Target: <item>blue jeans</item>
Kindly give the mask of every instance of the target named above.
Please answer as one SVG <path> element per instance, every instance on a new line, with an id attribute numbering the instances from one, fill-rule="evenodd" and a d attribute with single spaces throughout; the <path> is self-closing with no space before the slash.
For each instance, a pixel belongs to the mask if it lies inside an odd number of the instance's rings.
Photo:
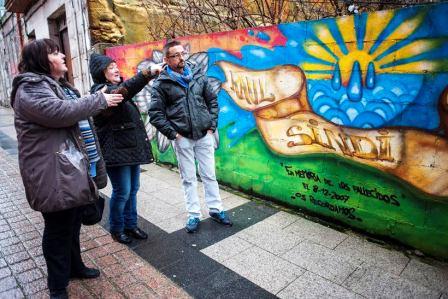
<path id="1" fill-rule="evenodd" d="M 107 172 L 112 184 L 112 193 L 110 203 L 109 223 L 111 233 L 119 233 L 124 231 L 124 229 L 133 229 L 137 227 L 137 212 L 136 195 L 139 188 L 140 166 L 138 165 L 132 165 L 134 166 L 129 166 L 107 167 Z"/>

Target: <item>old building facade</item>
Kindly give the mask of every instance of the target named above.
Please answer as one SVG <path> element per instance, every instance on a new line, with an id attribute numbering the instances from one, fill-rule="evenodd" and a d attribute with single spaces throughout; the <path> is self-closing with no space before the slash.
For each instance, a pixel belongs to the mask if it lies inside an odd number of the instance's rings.
<path id="1" fill-rule="evenodd" d="M 2 63 L 0 74 L 0 83 L 1 89 L 0 100 L 1 106 L 8 106 L 12 78 L 19 72 L 17 68 L 21 47 L 30 40 L 44 38 L 51 38 L 59 44 L 60 48 L 66 55 L 66 62 L 69 70 L 66 78 L 83 93 L 87 93 L 91 84 L 90 78 L 87 66 L 88 57 L 91 46 L 90 42 L 88 14 L 85 1 L 83 0 L 20 1 L 6 0 L 5 5 L 6 12 L 1 19 L 0 56 Z"/>

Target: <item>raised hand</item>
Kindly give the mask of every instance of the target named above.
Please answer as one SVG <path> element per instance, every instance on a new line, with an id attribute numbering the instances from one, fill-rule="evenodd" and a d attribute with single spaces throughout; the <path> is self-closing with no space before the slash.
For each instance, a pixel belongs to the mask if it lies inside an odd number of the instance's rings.
<path id="1" fill-rule="evenodd" d="M 160 74 L 160 73 L 163 69 L 165 67 L 165 63 L 157 63 L 159 64 L 154 64 L 149 67 L 149 68 L 151 75 L 156 75 Z"/>
<path id="2" fill-rule="evenodd" d="M 123 95 L 119 93 L 117 94 L 111 94 L 105 93 L 107 89 L 107 86 L 105 86 L 99 91 L 101 91 L 106 99 L 108 107 L 114 107 L 116 106 L 124 100 Z"/>

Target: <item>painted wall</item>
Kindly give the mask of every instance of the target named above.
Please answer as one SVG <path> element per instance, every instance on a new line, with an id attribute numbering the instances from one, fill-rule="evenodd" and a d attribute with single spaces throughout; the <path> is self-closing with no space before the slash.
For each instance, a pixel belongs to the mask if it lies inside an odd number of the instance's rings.
<path id="1" fill-rule="evenodd" d="M 446 4 L 423 6 L 393 11 L 386 11 L 311 22 L 304 22 L 183 38 L 190 54 L 190 59 L 204 68 L 219 93 L 219 147 L 216 152 L 217 174 L 222 183 L 340 221 L 365 231 L 393 238 L 433 255 L 448 258 L 448 146 L 447 141 L 448 27 L 444 25 L 448 8 Z M 132 76 L 138 69 L 161 60 L 161 42 L 109 48 L 106 53 L 115 58 L 126 77 Z M 170 143 L 149 125 L 145 113 L 150 97 L 149 86 L 135 98 L 143 114 L 158 161 L 176 163 Z"/>

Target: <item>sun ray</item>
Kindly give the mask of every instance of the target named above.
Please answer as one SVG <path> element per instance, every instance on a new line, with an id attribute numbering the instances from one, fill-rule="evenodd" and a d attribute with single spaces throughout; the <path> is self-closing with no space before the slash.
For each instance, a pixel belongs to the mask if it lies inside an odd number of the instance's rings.
<path id="1" fill-rule="evenodd" d="M 325 74 L 309 73 L 305 73 L 308 80 L 314 80 L 331 79 L 332 77 L 332 75 L 330 74 Z"/>
<path id="2" fill-rule="evenodd" d="M 390 22 L 394 15 L 394 11 L 381 11 L 379 12 L 375 12 L 368 15 L 368 16 L 364 41 L 368 43 L 364 48 L 365 52 L 370 52 L 370 49 L 374 43 L 372 42 L 376 41 L 381 33 Z"/>
<path id="3" fill-rule="evenodd" d="M 406 73 L 415 74 L 438 71 L 440 67 L 441 63 L 441 61 L 431 60 L 421 60 L 423 61 L 419 61 L 408 63 L 407 63 L 400 65 L 395 65 L 381 68 L 382 72 L 386 73 Z"/>
<path id="4" fill-rule="evenodd" d="M 330 71 L 334 69 L 334 64 L 328 65 L 317 63 L 308 63 L 306 62 L 301 64 L 301 68 L 306 72 L 309 71 Z"/>
<path id="5" fill-rule="evenodd" d="M 322 43 L 322 44 L 329 45 L 336 45 L 338 44 L 331 33 L 328 27 L 323 25 L 317 25 L 315 28 L 315 33 L 318 38 Z M 332 52 L 335 57 L 340 57 L 344 55 L 339 47 L 340 46 L 335 46 L 332 50 L 334 51 Z"/>
<path id="6" fill-rule="evenodd" d="M 436 48 L 440 45 L 440 41 L 435 39 L 429 39 L 425 40 L 417 40 L 412 42 L 407 45 L 400 48 L 388 54 L 380 59 L 376 61 L 380 66 L 388 64 L 394 61 L 410 58 L 415 56 L 429 51 Z"/>
<path id="7" fill-rule="evenodd" d="M 335 57 L 333 53 L 327 48 L 324 47 L 319 44 L 315 43 L 307 43 L 305 46 L 305 51 L 311 56 L 320 60 L 322 60 L 326 61 L 330 63 L 334 63 L 337 61 L 337 57 Z"/>
<path id="8" fill-rule="evenodd" d="M 356 38 L 357 50 L 363 50 L 364 46 L 365 35 L 367 16 L 367 14 L 362 14 L 354 16 L 355 25 L 354 23 Z"/>
<path id="9" fill-rule="evenodd" d="M 399 41 L 403 40 L 407 38 L 420 26 L 424 19 L 425 13 L 420 13 L 415 16 L 403 22 L 397 27 L 395 29 L 387 38 L 387 40 L 392 41 Z M 382 42 L 371 54 L 374 58 L 375 57 L 379 56 L 390 48 L 390 43 L 386 43 Z"/>
<path id="10" fill-rule="evenodd" d="M 336 21 L 339 31 L 342 35 L 343 40 L 349 52 L 351 52 L 357 50 L 356 38 L 356 34 L 354 21 L 354 17 L 352 16 L 345 16 L 347 17 L 342 17 L 337 19 Z"/>

